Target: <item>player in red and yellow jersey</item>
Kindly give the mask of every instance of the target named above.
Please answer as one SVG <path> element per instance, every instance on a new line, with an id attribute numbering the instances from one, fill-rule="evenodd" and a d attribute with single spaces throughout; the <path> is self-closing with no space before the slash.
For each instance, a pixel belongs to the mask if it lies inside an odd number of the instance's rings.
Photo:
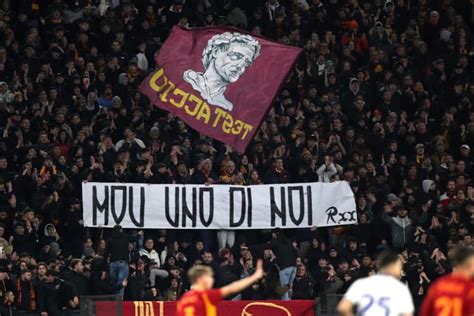
<path id="1" fill-rule="evenodd" d="M 474 248 L 465 247 L 454 250 L 451 259 L 453 266 L 453 272 L 449 275 L 442 277 L 432 284 L 424 301 L 420 312 L 420 316 L 474 316 Z"/>
<path id="2" fill-rule="evenodd" d="M 220 289 L 212 289 L 214 282 L 213 272 L 212 269 L 206 266 L 195 266 L 188 271 L 188 276 L 192 285 L 191 290 L 186 293 L 179 301 L 177 305 L 177 312 L 176 316 L 216 316 L 217 312 L 216 305 L 225 297 L 239 292 L 250 286 L 263 277 L 262 261 L 260 259 L 257 264 L 257 268 L 253 275 L 230 284 Z"/>

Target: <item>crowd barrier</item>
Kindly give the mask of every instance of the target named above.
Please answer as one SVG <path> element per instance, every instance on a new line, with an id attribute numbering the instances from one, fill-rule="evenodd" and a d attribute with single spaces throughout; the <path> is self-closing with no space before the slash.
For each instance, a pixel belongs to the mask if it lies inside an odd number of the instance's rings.
<path id="1" fill-rule="evenodd" d="M 267 316 L 315 316 L 315 301 L 304 301 L 223 301 L 218 306 L 218 315 L 233 316 L 258 316 L 262 315 Z M 126 301 L 121 303 L 121 310 L 122 316 L 175 316 L 176 306 L 176 302 L 142 301 Z M 109 301 L 95 301 L 95 315 L 100 316 L 117 316 L 117 303 Z"/>

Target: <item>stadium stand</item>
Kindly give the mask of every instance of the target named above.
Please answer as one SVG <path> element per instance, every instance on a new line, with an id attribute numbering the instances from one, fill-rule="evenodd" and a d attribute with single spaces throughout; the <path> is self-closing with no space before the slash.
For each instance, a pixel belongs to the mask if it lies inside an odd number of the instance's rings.
<path id="1" fill-rule="evenodd" d="M 239 300 L 315 300 L 325 310 L 334 310 L 337 301 L 356 279 L 377 273 L 376 256 L 382 249 L 392 248 L 400 254 L 404 263 L 403 283 L 408 284 L 417 310 L 430 285 L 439 277 L 451 271 L 448 253 L 453 246 L 474 246 L 474 197 L 473 176 L 474 117 L 473 44 L 474 3 L 466 0 L 260 0 L 248 1 L 210 0 L 2 0 L 0 10 L 0 314 L 56 315 L 79 312 L 82 297 L 120 295 L 127 301 L 177 301 L 189 287 L 185 272 L 196 263 L 211 266 L 219 287 L 251 274 L 258 257 L 265 258 L 265 279 L 232 299 Z M 227 24 L 304 50 L 252 143 L 243 155 L 218 141 L 199 135 L 178 118 L 151 105 L 137 87 L 155 65 L 154 56 L 175 24 L 185 28 Z M 170 184 L 249 185 L 332 181 L 348 181 L 356 197 L 358 224 L 326 228 L 238 231 L 229 236 L 210 230 L 133 230 L 85 228 L 82 213 L 82 182 L 104 182 Z M 290 268 L 294 276 L 280 275 L 280 269 Z"/>

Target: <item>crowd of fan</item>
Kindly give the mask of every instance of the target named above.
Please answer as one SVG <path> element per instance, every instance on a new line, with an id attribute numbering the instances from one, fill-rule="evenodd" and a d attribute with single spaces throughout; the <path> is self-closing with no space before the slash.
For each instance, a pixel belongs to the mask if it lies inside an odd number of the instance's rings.
<path id="1" fill-rule="evenodd" d="M 2 313 L 18 311 L 56 315 L 63 309 L 77 309 L 82 295 L 123 294 L 127 300 L 176 300 L 189 287 L 184 272 L 197 262 L 214 268 L 218 287 L 250 274 L 258 256 L 265 259 L 266 278 L 234 299 L 305 299 L 344 292 L 355 279 L 375 273 L 374 254 L 387 246 L 398 250 L 406 264 L 404 276 L 418 305 L 431 281 L 450 270 L 447 253 L 455 245 L 473 245 L 474 201 L 472 149 L 474 136 L 474 97 L 472 33 L 474 13 L 472 1 L 454 0 L 292 0 L 245 1 L 93 0 L 5 0 L 0 12 L 0 304 Z M 197 134 L 176 117 L 152 106 L 136 88 L 154 64 L 154 55 L 174 25 L 185 27 L 220 25 L 232 25 L 305 50 L 246 154 Z M 83 228 L 80 184 L 85 181 L 259 185 L 265 183 L 328 181 L 347 180 L 355 193 L 359 225 L 339 227 L 275 231 L 236 232 L 151 230 L 130 231 Z"/>

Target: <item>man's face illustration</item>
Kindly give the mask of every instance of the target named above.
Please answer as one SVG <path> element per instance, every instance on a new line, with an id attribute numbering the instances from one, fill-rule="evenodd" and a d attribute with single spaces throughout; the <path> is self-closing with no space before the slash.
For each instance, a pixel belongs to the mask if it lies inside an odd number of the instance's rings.
<path id="1" fill-rule="evenodd" d="M 215 58 L 214 63 L 216 71 L 222 79 L 226 82 L 231 83 L 236 82 L 245 71 L 247 67 L 248 67 L 252 64 L 254 52 L 250 47 L 236 43 L 232 43 L 226 51 L 218 50 L 215 54 Z"/>

